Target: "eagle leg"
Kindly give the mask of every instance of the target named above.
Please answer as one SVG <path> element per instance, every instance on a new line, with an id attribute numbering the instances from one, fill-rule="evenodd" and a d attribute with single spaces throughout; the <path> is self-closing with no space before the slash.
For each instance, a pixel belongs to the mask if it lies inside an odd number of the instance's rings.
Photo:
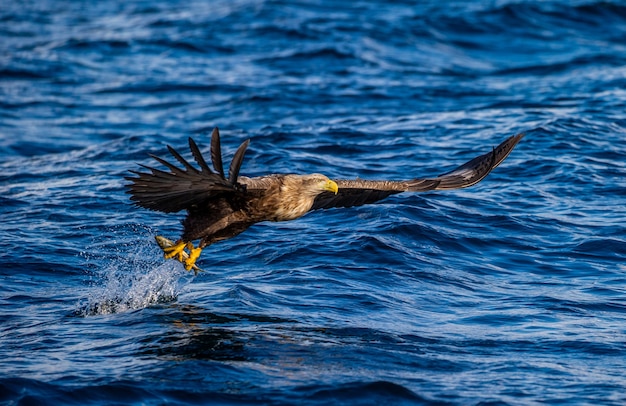
<path id="1" fill-rule="evenodd" d="M 169 247 L 163 247 L 164 255 L 164 259 L 176 258 L 179 262 L 183 262 L 183 258 L 184 250 L 188 245 L 185 241 L 180 241 L 175 244 Z"/>
<path id="2" fill-rule="evenodd" d="M 186 246 L 189 250 L 189 254 L 188 258 L 184 261 L 185 268 L 188 272 L 189 271 L 194 267 L 196 261 L 200 255 L 202 251 L 202 247 L 201 249 L 199 245 L 197 248 L 194 248 L 192 243 L 190 241 Z"/>

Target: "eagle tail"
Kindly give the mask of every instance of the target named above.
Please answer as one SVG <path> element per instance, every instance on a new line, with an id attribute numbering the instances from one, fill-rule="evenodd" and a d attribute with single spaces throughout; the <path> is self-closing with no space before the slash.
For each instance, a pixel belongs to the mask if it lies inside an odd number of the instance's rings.
<path id="1" fill-rule="evenodd" d="M 152 155 L 150 156 L 170 171 L 166 171 L 143 165 L 149 172 L 129 171 L 137 176 L 124 177 L 132 183 L 126 185 L 132 201 L 137 205 L 149 209 L 169 213 L 176 212 L 187 209 L 192 209 L 220 193 L 237 193 L 243 188 L 237 182 L 238 175 L 249 140 L 244 142 L 236 152 L 230 167 L 229 179 L 225 179 L 222 167 L 221 151 L 219 137 L 219 132 L 216 127 L 212 134 L 211 153 L 213 166 L 216 172 L 211 170 L 193 139 L 189 138 L 189 146 L 192 154 L 200 169 L 196 168 L 169 145 L 167 147 L 170 153 L 182 166 L 181 168 L 159 157 Z"/>

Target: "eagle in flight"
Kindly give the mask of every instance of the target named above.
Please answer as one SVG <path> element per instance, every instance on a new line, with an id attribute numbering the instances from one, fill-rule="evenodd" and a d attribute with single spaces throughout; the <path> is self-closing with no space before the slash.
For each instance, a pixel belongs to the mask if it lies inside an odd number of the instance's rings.
<path id="1" fill-rule="evenodd" d="M 165 254 L 165 258 L 174 258 L 183 263 L 187 270 L 198 269 L 195 263 L 203 248 L 213 243 L 235 237 L 257 222 L 294 220 L 313 210 L 340 207 L 354 207 L 375 202 L 397 193 L 457 189 L 471 186 L 479 182 L 504 160 L 524 135 L 511 136 L 491 151 L 475 158 L 451 171 L 437 177 L 395 181 L 385 180 L 332 180 L 321 174 L 273 174 L 251 178 L 238 175 L 250 140 L 244 141 L 236 151 L 229 167 L 227 178 L 223 168 L 219 130 L 215 128 L 212 133 L 210 154 L 213 169 L 210 168 L 193 139 L 189 137 L 189 148 L 199 168 L 194 167 L 168 144 L 169 153 L 181 164 L 182 168 L 154 155 L 149 155 L 170 171 L 166 171 L 143 165 L 149 172 L 130 171 L 136 176 L 125 177 L 132 183 L 126 185 L 135 205 L 148 209 L 172 214 L 186 209 L 187 215 L 183 222 L 183 234 L 175 243 L 162 244 L 163 237 L 156 237 Z M 200 240 L 197 246 L 192 245 L 194 240 Z"/>

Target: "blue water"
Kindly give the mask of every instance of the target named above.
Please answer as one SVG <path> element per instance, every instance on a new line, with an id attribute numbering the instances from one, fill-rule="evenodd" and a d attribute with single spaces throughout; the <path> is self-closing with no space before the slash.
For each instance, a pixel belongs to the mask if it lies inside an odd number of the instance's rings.
<path id="1" fill-rule="evenodd" d="M 626 21 L 626 5 L 618 1 L 427 1 L 389 4 L 385 1 L 61 1 L 3 1 L 0 18 L 0 404 L 360 404 L 626 404 Z M 210 130 L 219 125 L 227 156 L 246 138 L 253 139 L 241 174 L 251 176 L 274 172 L 320 172 L 335 178 L 401 179 L 442 174 L 518 132 L 528 133 L 509 158 L 478 186 L 459 191 L 400 195 L 374 205 L 312 213 L 293 223 L 259 224 L 238 237 L 205 249 L 198 264 L 207 271 L 194 277 L 173 261 L 164 261 L 152 237 L 157 234 L 177 239 L 181 217 L 134 208 L 124 191 L 126 171 L 151 162 L 147 153 L 166 154 L 166 143 L 184 150 L 190 135 L 207 151 Z"/>

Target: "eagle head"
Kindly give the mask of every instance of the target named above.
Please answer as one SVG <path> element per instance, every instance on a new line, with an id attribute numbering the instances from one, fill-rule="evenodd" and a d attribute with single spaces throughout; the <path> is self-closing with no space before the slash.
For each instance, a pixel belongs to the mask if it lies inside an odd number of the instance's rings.
<path id="1" fill-rule="evenodd" d="M 296 219 L 307 213 L 311 208 L 317 196 L 325 192 L 338 193 L 338 184 L 323 174 L 296 175 L 292 174 L 282 176 L 282 185 L 278 194 L 268 197 L 268 207 L 272 207 L 272 215 L 268 217 L 273 221 L 283 221 Z"/>
<path id="2" fill-rule="evenodd" d="M 302 176 L 302 188 L 306 193 L 311 195 L 311 197 L 315 197 L 321 193 L 327 191 L 337 194 L 338 192 L 338 186 L 336 182 L 330 179 L 324 175 L 315 173 L 315 174 L 306 175 Z"/>

